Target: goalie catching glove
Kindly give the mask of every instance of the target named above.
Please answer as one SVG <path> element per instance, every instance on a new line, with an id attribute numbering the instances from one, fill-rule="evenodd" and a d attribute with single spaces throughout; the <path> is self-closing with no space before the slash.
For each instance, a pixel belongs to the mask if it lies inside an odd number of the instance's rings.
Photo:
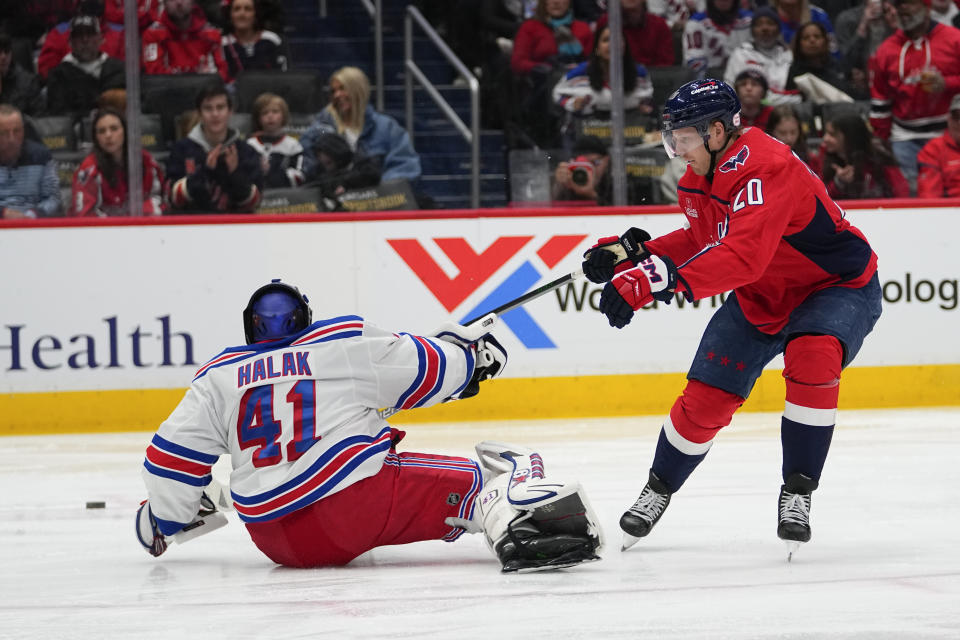
<path id="1" fill-rule="evenodd" d="M 680 285 L 684 288 L 684 296 L 690 298 L 685 282 L 679 277 L 676 266 L 668 257 L 649 256 L 641 262 L 639 267 L 625 272 L 606 284 L 601 293 L 599 309 L 608 319 L 610 326 L 621 328 L 629 324 L 635 311 L 655 300 L 670 304 L 674 293 Z"/>
<path id="2" fill-rule="evenodd" d="M 621 237 L 612 236 L 599 239 L 597 243 L 584 253 L 584 260 L 582 264 L 582 269 L 587 279 L 594 283 L 601 284 L 608 282 L 617 274 L 636 266 L 650 255 L 643 243 L 652 238 L 647 232 L 631 226 Z"/>

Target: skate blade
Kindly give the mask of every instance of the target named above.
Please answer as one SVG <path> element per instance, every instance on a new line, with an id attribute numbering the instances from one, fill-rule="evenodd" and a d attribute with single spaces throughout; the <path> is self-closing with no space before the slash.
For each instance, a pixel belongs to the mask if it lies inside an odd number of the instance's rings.
<path id="1" fill-rule="evenodd" d="M 624 533 L 621 548 L 621 552 L 625 551 L 637 543 L 641 539 L 626 533 Z"/>
<path id="2" fill-rule="evenodd" d="M 785 542 L 787 547 L 788 554 L 787 559 L 790 563 L 794 554 L 800 549 L 801 542 L 797 541 L 786 540 Z"/>

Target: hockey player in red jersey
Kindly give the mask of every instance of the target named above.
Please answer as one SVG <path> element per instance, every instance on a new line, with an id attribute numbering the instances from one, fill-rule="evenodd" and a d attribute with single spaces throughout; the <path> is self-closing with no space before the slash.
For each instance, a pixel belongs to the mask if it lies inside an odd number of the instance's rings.
<path id="1" fill-rule="evenodd" d="M 408 409 L 477 395 L 480 383 L 502 373 L 507 353 L 488 332 L 493 325 L 484 322 L 465 327 L 448 322 L 431 337 L 386 332 L 353 315 L 313 322 L 307 299 L 294 287 L 276 280 L 256 290 L 243 313 L 247 345 L 228 348 L 200 369 L 182 401 L 158 430 L 146 452 L 142 473 L 149 495 L 136 514 L 136 531 L 141 545 L 155 557 L 166 551 L 169 539 L 182 542 L 227 523 L 218 509 L 229 506 L 210 470 L 221 454 L 231 456 L 230 499 L 257 547 L 275 563 L 295 567 L 339 566 L 376 547 L 433 539 L 455 540 L 464 532 L 482 532 L 505 572 L 562 568 L 597 559 L 601 531 L 577 482 L 559 482 L 546 476 L 542 457 L 529 449 L 485 441 L 476 446 L 479 461 L 463 457 L 395 451 L 405 433 L 389 426 L 377 407 Z"/>
<path id="2" fill-rule="evenodd" d="M 625 549 L 650 532 L 680 487 L 707 453 L 715 437 L 748 396 L 764 366 L 782 352 L 785 363 L 786 402 L 781 424 L 783 484 L 779 493 L 777 535 L 794 548 L 810 539 L 810 494 L 818 486 L 833 432 L 842 369 L 851 362 L 882 312 L 876 257 L 863 234 L 845 219 L 843 210 L 830 199 L 822 182 L 787 147 L 756 128 L 740 126 L 740 103 L 733 89 L 720 80 L 708 79 L 687 83 L 668 98 L 663 114 L 663 141 L 669 155 L 683 157 L 689 165 L 678 185 L 679 204 L 688 225 L 654 240 L 640 229 L 629 229 L 622 237 L 603 238 L 585 254 L 584 272 L 591 281 L 605 284 L 598 307 L 617 329 L 629 323 L 635 311 L 655 300 L 668 303 L 679 294 L 692 301 L 731 291 L 707 326 L 688 374 L 688 383 L 662 426 L 647 484 L 636 502 L 621 518 Z"/>

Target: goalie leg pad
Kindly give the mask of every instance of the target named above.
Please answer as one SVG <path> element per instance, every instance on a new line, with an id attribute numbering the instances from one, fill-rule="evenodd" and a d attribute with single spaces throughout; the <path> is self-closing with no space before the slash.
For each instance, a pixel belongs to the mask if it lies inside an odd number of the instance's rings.
<path id="1" fill-rule="evenodd" d="M 476 446 L 484 468 L 489 472 L 505 470 L 486 482 L 479 501 L 479 514 L 488 546 L 501 561 L 504 572 L 524 572 L 562 568 L 600 559 L 596 554 L 602 543 L 598 521 L 578 483 L 554 483 L 544 477 L 542 461 L 536 454 L 526 449 L 495 443 L 486 442 Z"/>
<path id="2" fill-rule="evenodd" d="M 502 474 L 508 474 L 510 478 L 506 491 L 508 501 L 517 508 L 529 510 L 560 499 L 579 489 L 579 485 L 552 482 L 545 477 L 545 468 L 541 455 L 527 448 L 491 441 L 484 441 L 475 446 L 481 464 L 483 468 L 484 479 L 488 481 Z"/>

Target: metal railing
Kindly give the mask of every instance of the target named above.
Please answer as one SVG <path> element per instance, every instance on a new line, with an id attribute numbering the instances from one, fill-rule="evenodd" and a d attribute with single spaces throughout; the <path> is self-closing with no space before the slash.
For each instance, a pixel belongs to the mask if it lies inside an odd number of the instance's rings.
<path id="1" fill-rule="evenodd" d="M 414 137 L 413 100 L 414 79 L 420 84 L 471 147 L 471 207 L 480 208 L 480 132 L 479 81 L 448 46 L 415 6 L 408 4 L 405 17 L 404 62 L 406 71 L 404 75 L 406 127 L 413 141 Z M 441 53 L 467 83 L 470 92 L 471 108 L 469 128 L 413 60 L 413 36 L 414 22 L 434 44 Z"/>
<path id="2" fill-rule="evenodd" d="M 381 112 L 384 110 L 384 81 L 383 58 L 383 21 L 382 0 L 360 0 L 368 15 L 372 18 L 374 25 L 374 40 L 375 90 L 376 109 Z"/>

